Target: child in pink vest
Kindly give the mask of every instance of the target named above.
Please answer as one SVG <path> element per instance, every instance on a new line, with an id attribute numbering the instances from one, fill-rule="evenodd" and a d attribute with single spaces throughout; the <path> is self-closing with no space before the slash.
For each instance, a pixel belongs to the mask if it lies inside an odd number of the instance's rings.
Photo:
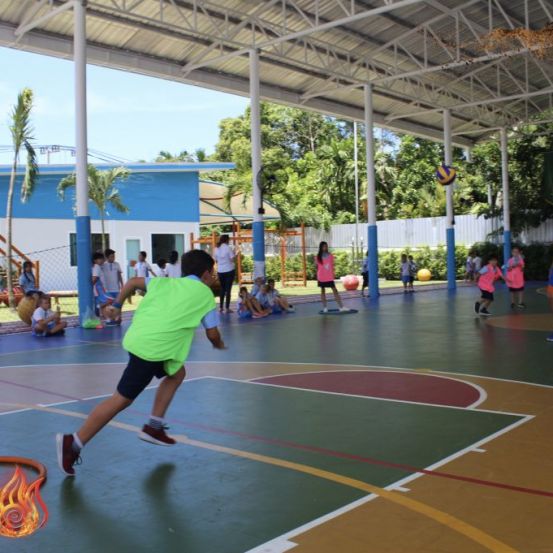
<path id="1" fill-rule="evenodd" d="M 491 314 L 487 309 L 494 300 L 495 281 L 503 278 L 500 268 L 497 266 L 498 262 L 497 256 L 491 255 L 488 260 L 488 264 L 481 269 L 476 275 L 476 281 L 481 292 L 481 300 L 476 302 L 474 308 L 476 313 L 485 316 L 490 316 Z"/>
<path id="2" fill-rule="evenodd" d="M 521 254 L 521 250 L 517 247 L 512 247 L 512 256 L 505 267 L 506 271 L 506 277 L 505 279 L 510 291 L 511 301 L 511 308 L 525 308 L 525 304 L 523 303 L 524 279 L 524 269 L 525 263 Z"/>
<path id="3" fill-rule="evenodd" d="M 321 290 L 321 299 L 323 306 L 323 312 L 326 313 L 328 312 L 326 296 L 326 288 L 331 288 L 335 299 L 341 311 L 349 311 L 343 305 L 335 284 L 334 263 L 334 256 L 329 252 L 327 242 L 322 241 L 319 245 L 318 253 L 316 257 L 317 273 L 317 277 L 318 285 Z"/>

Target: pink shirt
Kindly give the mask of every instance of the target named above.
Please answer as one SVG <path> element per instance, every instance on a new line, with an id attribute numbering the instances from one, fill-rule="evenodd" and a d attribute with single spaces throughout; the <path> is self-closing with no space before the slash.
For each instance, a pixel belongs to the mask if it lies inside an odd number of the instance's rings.
<path id="1" fill-rule="evenodd" d="M 321 263 L 316 256 L 317 270 L 317 280 L 320 282 L 327 282 L 334 281 L 334 258 L 332 254 L 328 254 L 325 258 L 324 256 Z"/>
<path id="2" fill-rule="evenodd" d="M 489 292 L 493 293 L 495 289 L 494 283 L 501 278 L 501 273 L 500 269 L 496 265 L 495 267 L 489 264 L 480 270 L 480 276 L 478 282 L 479 289 Z"/>
<path id="3" fill-rule="evenodd" d="M 519 256 L 510 258 L 508 262 L 506 277 L 507 285 L 511 288 L 520 288 L 524 287 L 524 268 L 525 264 L 522 257 Z"/>

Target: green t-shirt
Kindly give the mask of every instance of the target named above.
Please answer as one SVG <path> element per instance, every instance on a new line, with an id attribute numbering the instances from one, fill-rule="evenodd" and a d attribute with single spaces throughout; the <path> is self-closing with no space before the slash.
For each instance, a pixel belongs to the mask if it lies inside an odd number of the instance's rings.
<path id="1" fill-rule="evenodd" d="M 203 317 L 215 307 L 214 297 L 210 288 L 200 281 L 192 278 L 154 278 L 149 281 L 147 293 L 142 300 L 134 315 L 132 323 L 123 339 L 123 347 L 129 352 L 147 361 L 165 361 L 165 371 L 170 375 L 175 374 L 182 366 L 188 355 L 196 329 L 200 324 Z"/>

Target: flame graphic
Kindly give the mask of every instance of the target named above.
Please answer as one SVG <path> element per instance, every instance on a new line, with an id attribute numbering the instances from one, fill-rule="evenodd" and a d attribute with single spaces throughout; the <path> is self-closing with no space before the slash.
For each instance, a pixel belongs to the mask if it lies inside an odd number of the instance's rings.
<path id="1" fill-rule="evenodd" d="M 0 536 L 11 538 L 18 538 L 31 535 L 44 526 L 49 518 L 47 508 L 40 495 L 40 488 L 46 479 L 46 470 L 40 463 L 22 458 L 0 458 L 0 463 L 13 462 L 12 459 L 17 463 L 9 481 L 0 490 Z M 25 472 L 21 469 L 20 464 L 28 465 L 38 470 L 39 474 L 38 478 L 29 484 Z"/>

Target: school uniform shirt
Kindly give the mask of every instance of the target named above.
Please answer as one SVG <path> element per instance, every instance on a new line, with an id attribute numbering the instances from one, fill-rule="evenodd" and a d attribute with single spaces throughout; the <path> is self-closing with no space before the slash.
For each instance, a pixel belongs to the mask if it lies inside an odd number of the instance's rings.
<path id="1" fill-rule="evenodd" d="M 363 261 L 362 266 L 362 273 L 368 272 L 368 266 L 369 260 L 367 256 Z"/>
<path id="2" fill-rule="evenodd" d="M 262 307 L 265 308 L 272 307 L 274 303 L 274 302 L 271 296 L 267 293 L 259 292 L 256 296 L 256 298 Z"/>
<path id="3" fill-rule="evenodd" d="M 409 277 L 411 273 L 411 269 L 410 268 L 411 266 L 409 262 L 403 262 L 405 263 L 401 263 L 401 276 L 404 277 Z"/>
<path id="4" fill-rule="evenodd" d="M 138 261 L 135 265 L 135 271 L 136 277 L 138 277 L 147 278 L 152 271 L 152 269 L 148 262 L 144 261 L 145 262 Z"/>
<path id="5" fill-rule="evenodd" d="M 469 272 L 474 271 L 475 268 L 474 263 L 474 258 L 473 260 L 472 256 L 468 256 L 466 260 L 466 271 Z"/>
<path id="6" fill-rule="evenodd" d="M 478 271 L 480 275 L 478 282 L 479 289 L 492 293 L 496 290 L 495 289 L 494 283 L 501 278 L 501 272 L 499 267 L 489 264 Z"/>
<path id="7" fill-rule="evenodd" d="M 316 256 L 315 258 L 317 266 L 317 280 L 320 282 L 329 282 L 334 281 L 334 256 L 329 253 L 323 253 L 321 262 Z"/>
<path id="8" fill-rule="evenodd" d="M 172 264 L 167 264 L 165 269 L 166 275 L 167 277 L 172 278 L 181 278 L 182 276 L 181 264 L 177 262 L 178 263 Z"/>
<path id="9" fill-rule="evenodd" d="M 101 290 L 106 291 L 105 276 L 102 266 L 97 264 L 93 264 L 92 269 L 92 276 L 99 279 L 93 287 L 95 297 L 98 296 Z"/>
<path id="10" fill-rule="evenodd" d="M 507 284 L 509 288 L 524 288 L 524 268 L 525 264 L 524 259 L 520 256 L 509 258 L 507 266 L 506 278 Z"/>
<path id="11" fill-rule="evenodd" d="M 48 318 L 53 316 L 54 314 L 52 310 L 46 310 L 41 307 L 37 307 L 33 313 L 32 318 L 32 329 L 34 333 L 37 324 L 42 320 L 48 319 Z M 52 320 L 47 326 L 51 327 L 55 324 Z"/>
<path id="12" fill-rule="evenodd" d="M 215 249 L 214 256 L 215 260 L 217 264 L 217 273 L 224 273 L 233 271 L 235 267 L 234 261 L 235 255 L 231 248 L 230 248 L 228 244 L 223 244 Z"/>
<path id="13" fill-rule="evenodd" d="M 409 262 L 409 270 L 410 276 L 416 276 L 417 268 L 417 266 L 415 262 Z"/>
<path id="14" fill-rule="evenodd" d="M 35 278 L 33 273 L 23 272 L 19 278 L 19 284 L 25 293 L 31 291 L 36 290 L 36 283 Z"/>
<path id="15" fill-rule="evenodd" d="M 482 264 L 482 259 L 478 256 L 474 258 L 473 262 L 474 264 L 474 268 L 475 272 L 479 272 L 481 270 Z"/>
<path id="16" fill-rule="evenodd" d="M 106 261 L 102 266 L 102 270 L 104 279 L 104 287 L 107 292 L 119 292 L 120 288 L 119 279 L 119 275 L 122 274 L 121 268 L 118 262 L 110 263 Z"/>

